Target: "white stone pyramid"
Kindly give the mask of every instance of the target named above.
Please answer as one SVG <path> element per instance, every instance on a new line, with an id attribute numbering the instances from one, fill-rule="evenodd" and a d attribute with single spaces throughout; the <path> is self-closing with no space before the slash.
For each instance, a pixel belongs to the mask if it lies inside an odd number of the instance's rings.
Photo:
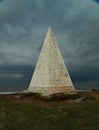
<path id="1" fill-rule="evenodd" d="M 28 92 L 32 92 L 39 93 L 44 96 L 49 96 L 55 93 L 59 93 L 70 94 L 75 92 L 75 89 L 73 85 L 67 69 L 65 65 L 64 61 L 61 54 L 56 41 L 53 33 L 51 28 L 49 26 L 46 36 L 41 52 L 36 66 L 34 73 L 29 86 L 28 91 Z"/>

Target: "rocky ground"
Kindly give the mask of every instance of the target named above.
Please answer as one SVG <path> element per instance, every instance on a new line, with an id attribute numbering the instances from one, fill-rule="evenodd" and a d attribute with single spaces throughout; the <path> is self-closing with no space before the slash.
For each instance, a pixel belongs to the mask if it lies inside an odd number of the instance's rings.
<path id="1" fill-rule="evenodd" d="M 24 93 L 8 94 L 4 94 L 0 95 L 0 100 L 5 100 L 9 101 L 23 103 L 21 102 L 26 103 L 38 105 L 39 104 L 47 106 L 49 105 L 50 107 L 51 103 L 55 104 L 53 103 L 58 102 L 58 104 L 67 103 L 75 103 L 73 104 L 83 102 L 86 100 L 95 100 L 99 101 L 99 91 L 86 91 L 84 92 L 78 92 L 78 95 L 76 96 L 77 95 L 73 96 L 64 96 L 64 95 L 60 97 L 58 96 L 56 96 L 50 99 L 46 98 L 47 97 L 41 98 L 40 95 L 36 94 L 38 95 L 34 94 L 30 93 L 31 94 Z"/>

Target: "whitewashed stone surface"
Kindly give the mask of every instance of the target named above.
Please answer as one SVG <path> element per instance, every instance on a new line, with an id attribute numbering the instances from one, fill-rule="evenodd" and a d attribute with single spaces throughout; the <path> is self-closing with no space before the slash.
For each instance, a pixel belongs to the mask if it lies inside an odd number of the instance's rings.
<path id="1" fill-rule="evenodd" d="M 47 32 L 45 40 L 40 54 L 36 67 L 32 78 L 28 89 L 28 92 L 34 92 L 39 93 L 44 96 L 50 96 L 51 94 L 58 93 L 65 93 L 69 94 L 75 92 L 75 89 L 73 85 L 67 69 L 66 67 L 63 59 L 57 44 L 53 33 L 51 28 L 49 26 L 48 32 Z"/>

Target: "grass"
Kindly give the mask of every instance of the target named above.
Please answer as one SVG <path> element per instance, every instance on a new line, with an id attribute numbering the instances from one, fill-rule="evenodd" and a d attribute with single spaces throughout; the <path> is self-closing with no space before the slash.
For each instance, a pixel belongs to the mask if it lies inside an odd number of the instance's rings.
<path id="1" fill-rule="evenodd" d="M 3 98 L 0 101 L 0 130 L 99 130 L 99 101 L 96 99 L 93 100 L 93 97 L 89 97 L 88 99 L 79 103 L 70 102 L 62 101 L 52 101 L 48 102 L 43 100 L 36 99 L 36 104 L 25 102 L 21 102 L 19 98 L 18 101 L 14 101 Z M 33 101 L 35 100 L 34 97 L 32 97 Z"/>

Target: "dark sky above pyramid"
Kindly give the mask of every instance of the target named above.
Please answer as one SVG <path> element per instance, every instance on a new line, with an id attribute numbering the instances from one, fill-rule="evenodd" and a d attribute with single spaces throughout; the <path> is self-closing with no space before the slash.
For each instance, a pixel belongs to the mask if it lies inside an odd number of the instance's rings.
<path id="1" fill-rule="evenodd" d="M 95 1 L 99 3 L 99 0 L 95 0 Z"/>
<path id="2" fill-rule="evenodd" d="M 29 82 L 40 52 L 41 47 L 46 33 L 49 26 L 51 26 L 54 32 L 59 46 L 72 78 L 76 82 L 99 82 L 99 7 L 98 0 L 60 0 L 62 1 L 54 0 L 15 0 L 0 0 L 0 86 L 8 86 L 12 85 L 23 86 L 27 86 Z"/>

